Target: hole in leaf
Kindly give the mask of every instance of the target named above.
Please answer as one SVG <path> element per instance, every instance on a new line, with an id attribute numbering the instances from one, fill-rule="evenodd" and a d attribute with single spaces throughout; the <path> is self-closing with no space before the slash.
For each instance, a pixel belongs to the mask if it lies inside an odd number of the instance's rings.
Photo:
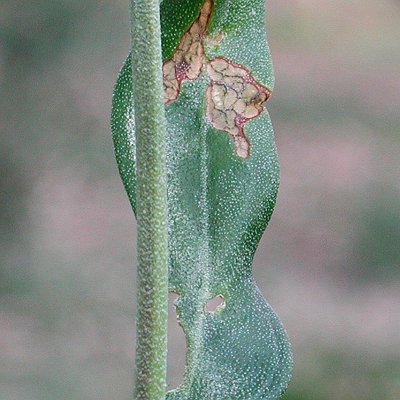
<path id="1" fill-rule="evenodd" d="M 208 301 L 205 307 L 205 311 L 210 313 L 214 313 L 222 310 L 225 306 L 225 300 L 223 296 L 222 295 L 218 295 Z"/>
<path id="2" fill-rule="evenodd" d="M 179 294 L 172 292 L 169 293 L 168 320 L 168 345 L 167 368 L 167 389 L 172 390 L 178 387 L 182 383 L 185 371 L 186 361 L 186 354 L 187 350 L 186 345 L 186 338 L 182 328 L 178 322 L 178 316 L 176 311 L 175 302 L 181 298 Z"/>

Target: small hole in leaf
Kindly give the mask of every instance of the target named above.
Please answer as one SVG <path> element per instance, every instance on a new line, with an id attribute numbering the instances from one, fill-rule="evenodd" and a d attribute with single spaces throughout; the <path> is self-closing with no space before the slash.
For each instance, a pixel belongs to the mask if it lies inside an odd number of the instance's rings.
<path id="1" fill-rule="evenodd" d="M 179 300 L 180 296 L 176 293 L 170 291 L 169 296 L 169 302 L 168 311 L 169 315 L 168 322 L 168 346 L 167 369 L 167 386 L 168 390 L 172 390 L 178 387 L 182 383 L 185 371 L 186 361 L 186 338 L 182 328 L 178 322 L 178 316 L 176 310 L 175 303 Z"/>
<path id="2" fill-rule="evenodd" d="M 213 313 L 217 312 L 221 310 L 225 307 L 225 300 L 223 296 L 221 295 L 217 295 L 219 296 L 216 296 L 207 302 L 205 309 L 206 312 Z"/>

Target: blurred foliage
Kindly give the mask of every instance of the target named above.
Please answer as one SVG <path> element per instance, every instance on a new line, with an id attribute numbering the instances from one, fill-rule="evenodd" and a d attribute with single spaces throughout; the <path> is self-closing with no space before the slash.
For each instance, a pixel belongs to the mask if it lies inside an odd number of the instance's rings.
<path id="1" fill-rule="evenodd" d="M 126 1 L 0 1 L 0 83 L 1 175 L 0 248 L 0 399 L 27 400 L 77 399 L 130 399 L 133 359 L 134 273 L 134 221 L 114 163 L 109 121 L 113 83 L 129 45 L 129 27 Z M 319 1 L 314 0 L 270 1 L 268 5 L 269 38 L 276 72 L 275 94 L 268 106 L 274 126 L 281 160 L 282 182 L 276 211 L 255 258 L 255 278 L 283 321 L 294 343 L 295 375 L 284 398 L 291 400 L 398 400 L 400 368 L 399 266 L 400 150 L 400 82 L 398 72 L 400 61 L 400 3 L 391 0 Z M 184 347 L 172 339 L 171 348 Z M 178 382 L 179 376 L 171 376 L 171 381 Z"/>
<path id="2" fill-rule="evenodd" d="M 361 211 L 361 215 L 357 240 L 354 249 L 352 264 L 359 265 L 355 272 L 362 281 L 369 280 L 390 283 L 392 279 L 396 279 L 399 275 L 400 245 L 400 198 L 397 193 L 392 193 L 392 189 L 383 187 L 377 186 Z"/>

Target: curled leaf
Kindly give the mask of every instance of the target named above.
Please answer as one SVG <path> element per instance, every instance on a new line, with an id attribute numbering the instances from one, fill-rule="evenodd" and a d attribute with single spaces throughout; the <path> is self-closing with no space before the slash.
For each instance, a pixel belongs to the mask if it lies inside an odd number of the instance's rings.
<path id="1" fill-rule="evenodd" d="M 290 378 L 293 362 L 287 334 L 278 318 L 261 294 L 252 277 L 251 266 L 256 248 L 273 211 L 279 183 L 279 168 L 272 127 L 265 105 L 272 92 L 273 76 L 270 54 L 265 38 L 265 19 L 264 0 L 164 0 L 161 4 L 164 85 L 167 123 L 168 202 L 169 216 L 169 288 L 180 295 L 176 308 L 188 343 L 187 369 L 182 386 L 166 395 L 170 400 L 181 399 L 245 400 L 256 399 L 270 400 L 278 398 L 285 389 Z M 135 134 L 132 101 L 133 83 L 129 56 L 118 78 L 113 101 L 112 124 L 115 150 L 121 176 L 132 205 L 135 210 Z M 217 295 L 224 299 L 224 305 L 215 312 L 207 312 L 206 303 Z"/>

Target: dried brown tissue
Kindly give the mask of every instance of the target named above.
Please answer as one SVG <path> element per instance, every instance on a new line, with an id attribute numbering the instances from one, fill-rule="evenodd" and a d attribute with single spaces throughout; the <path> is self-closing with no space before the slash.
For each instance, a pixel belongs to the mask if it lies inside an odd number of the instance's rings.
<path id="1" fill-rule="evenodd" d="M 246 68 L 225 58 L 221 57 L 208 60 L 205 55 L 203 42 L 206 36 L 208 24 L 211 16 L 213 5 L 213 0 L 205 0 L 198 17 L 183 36 L 172 58 L 163 64 L 164 88 L 164 100 L 166 104 L 178 98 L 182 82 L 186 80 L 196 80 L 205 66 L 210 79 L 210 85 L 207 91 L 207 115 L 213 127 L 229 134 L 232 138 L 235 145 L 237 156 L 245 159 L 249 157 L 251 145 L 244 131 L 244 126 L 248 121 L 257 117 L 264 109 L 264 103 L 271 97 L 271 92 L 255 80 Z M 215 39 L 216 44 L 224 37 L 221 32 Z"/>

